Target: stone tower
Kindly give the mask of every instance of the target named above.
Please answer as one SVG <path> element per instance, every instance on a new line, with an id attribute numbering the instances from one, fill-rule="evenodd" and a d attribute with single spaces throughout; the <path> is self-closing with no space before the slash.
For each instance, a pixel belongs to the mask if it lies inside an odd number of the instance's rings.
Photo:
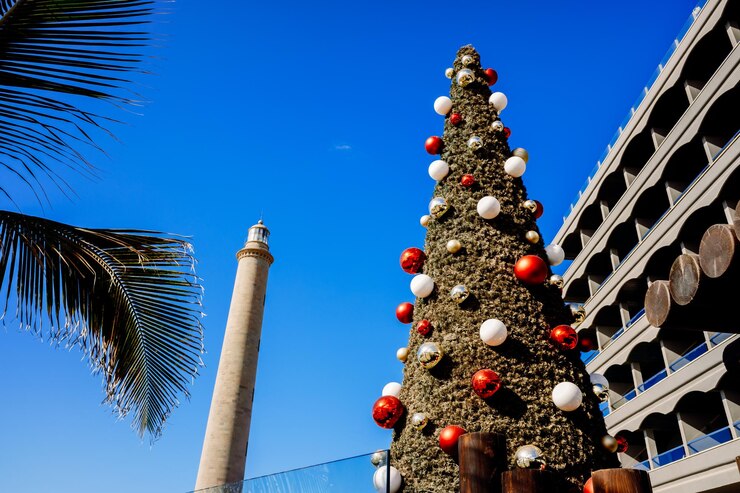
<path id="1" fill-rule="evenodd" d="M 248 442 L 266 289 L 269 268 L 274 259 L 269 250 L 268 243 L 269 231 L 261 221 L 250 228 L 246 244 L 237 254 L 238 266 L 209 415 L 195 488 L 196 490 L 235 482 L 243 481 Z"/>

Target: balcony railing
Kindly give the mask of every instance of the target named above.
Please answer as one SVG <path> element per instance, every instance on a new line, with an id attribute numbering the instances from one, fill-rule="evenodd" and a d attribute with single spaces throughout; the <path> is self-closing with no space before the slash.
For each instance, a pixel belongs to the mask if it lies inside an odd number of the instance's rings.
<path id="1" fill-rule="evenodd" d="M 646 380 L 636 388 L 640 393 L 644 392 L 659 382 L 666 378 L 668 374 L 667 370 L 664 369 L 659 372 Z"/>
<path id="2" fill-rule="evenodd" d="M 665 55 L 648 80 L 647 84 L 643 88 L 627 114 L 594 167 L 589 174 L 584 184 L 579 190 L 575 199 L 570 205 L 570 212 L 574 209 L 576 204 L 587 188 L 591 181 L 606 159 L 609 153 L 614 146 L 638 108 L 664 68 L 673 53 L 690 28 L 697 17 L 700 10 L 706 2 L 706 0 L 701 0 L 697 4 L 689 17 L 684 24 L 681 30 L 671 44 Z M 568 218 L 564 217 L 564 222 Z"/>
<path id="3" fill-rule="evenodd" d="M 373 453 L 335 461 L 299 469 L 268 475 L 242 481 L 199 490 L 190 493 L 281 493 L 304 492 L 320 493 L 341 492 L 376 493 L 376 485 L 379 489 L 390 486 L 390 469 L 377 467 L 386 465 L 389 458 L 389 450 L 384 450 Z"/>
<path id="4" fill-rule="evenodd" d="M 681 445 L 664 452 L 649 460 L 644 461 L 634 465 L 632 468 L 646 470 L 652 469 L 666 465 L 686 457 L 686 449 L 689 456 L 723 444 L 733 440 L 731 427 L 727 426 L 696 438 L 688 442 L 685 447 Z M 740 430 L 740 421 L 736 421 L 733 426 L 736 430 Z"/>
<path id="5" fill-rule="evenodd" d="M 702 343 L 689 351 L 670 365 L 669 364 L 669 369 L 674 372 L 683 367 L 708 351 L 707 343 Z"/>
<path id="6" fill-rule="evenodd" d="M 712 347 L 716 346 L 720 344 L 731 337 L 732 337 L 733 333 L 717 333 L 709 339 L 712 345 Z"/>

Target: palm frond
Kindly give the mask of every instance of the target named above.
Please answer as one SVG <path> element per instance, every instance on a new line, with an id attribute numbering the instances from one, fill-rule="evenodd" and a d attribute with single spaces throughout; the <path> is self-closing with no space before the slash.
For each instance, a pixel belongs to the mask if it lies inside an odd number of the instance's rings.
<path id="1" fill-rule="evenodd" d="M 132 413 L 134 426 L 141 436 L 147 431 L 154 439 L 158 436 L 168 415 L 178 403 L 178 394 L 188 395 L 187 385 L 197 373 L 202 351 L 201 288 L 193 272 L 194 261 L 189 244 L 181 239 L 168 237 L 160 233 L 134 230 L 84 229 L 36 217 L 0 210 L 0 294 L 4 294 L 4 316 L 13 305 L 17 307 L 15 315 L 22 326 L 38 331 L 53 340 L 80 347 L 88 357 L 91 366 L 103 376 L 109 401 L 122 414 Z"/>
<path id="2" fill-rule="evenodd" d="M 135 95 L 127 90 L 131 86 L 130 73 L 141 70 L 142 52 L 151 40 L 145 26 L 154 10 L 154 0 L 0 0 L 0 176 L 14 177 L 37 194 L 42 193 L 46 183 L 52 183 L 66 193 L 69 188 L 60 170 L 66 168 L 89 174 L 94 168 L 85 157 L 85 150 L 97 148 L 90 131 L 109 133 L 106 127 L 113 119 L 82 109 L 89 99 L 104 100 L 117 105 L 136 104 Z M 9 195 L 8 179 L 0 179 L 0 194 Z"/>

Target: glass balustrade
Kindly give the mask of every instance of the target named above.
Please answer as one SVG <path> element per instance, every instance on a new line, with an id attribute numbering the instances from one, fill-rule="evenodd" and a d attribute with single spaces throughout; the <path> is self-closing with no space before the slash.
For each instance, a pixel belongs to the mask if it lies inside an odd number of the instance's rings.
<path id="1" fill-rule="evenodd" d="M 716 333 L 715 335 L 710 338 L 710 343 L 711 341 L 712 346 L 716 346 L 720 344 L 729 338 L 734 334 L 731 333 Z"/>
<path id="2" fill-rule="evenodd" d="M 640 385 L 637 388 L 641 393 L 647 390 L 659 382 L 666 378 L 668 374 L 666 370 L 664 369 L 646 380 Z"/>
<path id="3" fill-rule="evenodd" d="M 669 369 L 674 372 L 683 367 L 708 351 L 707 343 L 702 343 L 690 350 L 670 365 L 669 364 Z"/>
<path id="4" fill-rule="evenodd" d="M 190 493 L 294 493 L 298 492 L 325 493 L 344 493 L 348 492 L 367 493 L 377 493 L 376 485 L 381 489 L 390 482 L 389 468 L 383 466 L 388 463 L 389 453 L 388 449 L 373 453 L 335 461 L 303 468 L 254 478 L 239 482 L 198 490 Z M 378 463 L 377 469 L 374 463 Z"/>
<path id="5" fill-rule="evenodd" d="M 685 450 L 683 445 L 674 448 L 660 454 L 652 458 L 652 463 L 654 468 L 660 467 L 669 464 L 685 457 L 686 455 Z"/>
<path id="6" fill-rule="evenodd" d="M 692 440 L 687 443 L 687 446 L 689 450 L 689 454 L 694 454 L 721 444 L 728 442 L 732 439 L 732 434 L 729 426 Z"/>

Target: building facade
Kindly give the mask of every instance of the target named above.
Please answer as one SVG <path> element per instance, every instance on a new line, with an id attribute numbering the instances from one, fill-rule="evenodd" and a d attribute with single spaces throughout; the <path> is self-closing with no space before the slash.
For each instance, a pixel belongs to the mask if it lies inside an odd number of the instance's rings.
<path id="1" fill-rule="evenodd" d="M 630 445 L 619 457 L 623 466 L 649 470 L 655 493 L 726 493 L 740 491 L 740 402 L 740 374 L 737 361 L 740 320 L 723 332 L 707 332 L 700 326 L 679 330 L 651 326 L 644 312 L 646 290 L 653 281 L 667 279 L 673 261 L 682 253 L 697 253 L 702 234 L 713 224 L 732 224 L 740 194 L 740 90 L 740 0 L 708 0 L 697 6 L 625 119 L 575 201 L 554 241 L 564 247 L 568 261 L 563 292 L 566 301 L 584 303 L 588 316 L 579 329 L 584 338 L 592 338 L 596 349 L 583 355 L 590 373 L 604 374 L 610 382 L 609 400 L 601 405 L 610 434 L 624 436 Z M 716 303 L 729 303 L 739 294 L 736 288 Z"/>

